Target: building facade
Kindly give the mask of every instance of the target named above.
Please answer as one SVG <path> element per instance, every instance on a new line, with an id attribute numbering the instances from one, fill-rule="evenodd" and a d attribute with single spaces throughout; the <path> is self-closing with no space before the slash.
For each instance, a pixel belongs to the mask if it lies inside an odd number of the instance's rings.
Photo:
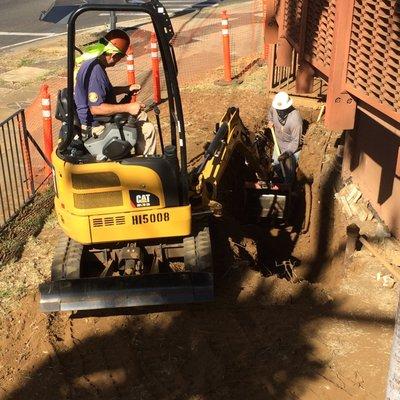
<path id="1" fill-rule="evenodd" d="M 265 0 L 265 36 L 267 43 L 274 44 L 276 51 L 271 54 L 268 62 L 271 69 L 277 66 L 293 69 L 293 51 L 296 55 L 296 91 L 300 94 L 311 93 L 314 78 L 319 77 L 327 82 L 325 124 L 327 129 L 346 131 L 343 173 L 346 177 L 351 177 L 393 233 L 400 239 L 400 13 L 400 0 Z"/>

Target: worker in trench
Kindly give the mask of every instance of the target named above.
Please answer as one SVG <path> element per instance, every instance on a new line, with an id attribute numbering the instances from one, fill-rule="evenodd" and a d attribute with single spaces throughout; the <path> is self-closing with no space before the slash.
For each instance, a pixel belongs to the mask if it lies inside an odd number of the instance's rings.
<path id="1" fill-rule="evenodd" d="M 295 177 L 296 169 L 300 151 L 300 143 L 303 131 L 303 121 L 299 111 L 293 107 L 293 99 L 285 92 L 279 92 L 274 97 L 271 108 L 269 109 L 267 117 L 269 128 L 274 128 L 275 133 L 274 138 L 273 168 L 277 176 L 286 183 L 292 183 Z"/>
<path id="2" fill-rule="evenodd" d="M 152 123 L 148 122 L 147 114 L 143 110 L 145 104 L 127 101 L 128 97 L 117 103 L 116 96 L 126 94 L 138 94 L 142 86 L 137 84 L 124 86 L 117 86 L 113 87 L 106 73 L 106 69 L 114 66 L 125 57 L 130 44 L 130 38 L 124 30 L 114 29 L 109 32 L 96 43 L 86 46 L 83 53 L 76 60 L 76 71 L 74 96 L 77 112 L 81 125 L 83 137 L 98 137 L 104 130 L 104 124 L 95 120 L 98 116 L 112 116 L 119 113 L 128 113 L 136 117 L 136 126 L 138 133 L 138 137 L 136 145 L 136 154 L 153 155 L 156 149 L 156 142 L 155 129 Z"/>

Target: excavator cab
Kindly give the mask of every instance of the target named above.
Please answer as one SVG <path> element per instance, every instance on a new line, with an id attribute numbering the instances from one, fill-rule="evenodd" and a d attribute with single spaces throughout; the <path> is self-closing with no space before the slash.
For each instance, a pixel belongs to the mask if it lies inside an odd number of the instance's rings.
<path id="1" fill-rule="evenodd" d="M 209 301 L 213 299 L 213 280 L 211 246 L 208 222 L 209 212 L 205 210 L 193 213 L 189 198 L 185 129 L 177 76 L 178 71 L 171 41 L 174 34 L 170 19 L 163 5 L 156 0 L 133 1 L 123 0 L 56 0 L 52 7 L 40 17 L 44 21 L 53 22 L 68 21 L 68 87 L 59 93 L 57 115 L 62 124 L 59 143 L 52 155 L 56 215 L 64 234 L 56 248 L 51 271 L 51 281 L 40 285 L 40 307 L 45 312 L 159 305 Z M 83 14 L 90 12 L 112 12 L 145 13 L 153 25 L 145 28 L 156 33 L 163 67 L 169 116 L 169 131 L 158 154 L 150 156 L 139 156 L 134 154 L 136 139 L 135 129 L 129 127 L 129 115 L 119 115 L 105 122 L 108 126 L 102 136 L 84 141 L 79 133 L 80 125 L 76 118 L 73 93 L 74 81 L 76 20 Z"/>
<path id="2" fill-rule="evenodd" d="M 94 117 L 94 122 L 98 124 L 102 131 L 99 135 L 95 135 L 89 130 L 83 130 L 75 106 L 74 109 L 73 125 L 75 136 L 64 153 L 64 157 L 68 158 L 75 163 L 85 163 L 110 160 L 114 161 L 129 157 L 131 155 L 135 155 L 135 148 L 138 138 L 138 130 L 135 123 L 135 117 L 126 113 L 122 113 L 111 116 L 104 116 Z M 59 135 L 61 140 L 66 140 L 68 133 L 68 98 L 67 87 L 58 92 L 55 116 L 62 124 Z"/>

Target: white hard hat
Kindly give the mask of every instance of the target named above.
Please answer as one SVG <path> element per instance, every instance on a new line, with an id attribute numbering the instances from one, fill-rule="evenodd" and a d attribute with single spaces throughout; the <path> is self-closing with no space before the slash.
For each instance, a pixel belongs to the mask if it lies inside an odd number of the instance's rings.
<path id="1" fill-rule="evenodd" d="M 277 109 L 278 110 L 284 110 L 292 106 L 293 102 L 293 101 L 289 95 L 285 92 L 278 92 L 275 96 L 272 103 L 273 108 Z"/>

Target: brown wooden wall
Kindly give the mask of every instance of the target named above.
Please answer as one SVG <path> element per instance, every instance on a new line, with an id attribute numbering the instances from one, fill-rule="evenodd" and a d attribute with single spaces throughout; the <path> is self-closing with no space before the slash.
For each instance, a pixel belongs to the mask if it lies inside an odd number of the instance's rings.
<path id="1" fill-rule="evenodd" d="M 296 78 L 296 93 L 311 93 L 313 76 L 322 77 L 328 84 L 326 103 L 325 125 L 330 129 L 347 131 L 344 161 L 344 174 L 350 176 L 395 235 L 400 239 L 400 0 L 265 0 L 268 4 L 265 15 L 267 43 L 276 44 L 272 48 L 276 50 L 269 58 L 269 66 L 272 71 L 289 65 L 292 60 L 291 51 L 296 51 L 296 67 L 289 70 Z M 271 77 L 270 84 L 275 83 Z"/>
<path id="2" fill-rule="evenodd" d="M 344 158 L 343 173 L 345 177 L 350 177 L 362 190 L 364 197 L 368 199 L 373 207 L 393 233 L 400 239 L 400 137 L 383 125 L 376 121 L 363 111 L 359 110 L 356 115 L 355 129 L 347 132 Z"/>
<path id="3" fill-rule="evenodd" d="M 357 102 L 362 101 L 394 121 L 400 122 L 400 2 L 396 0 L 266 0 L 274 4 L 273 13 L 266 16 L 268 26 L 275 25 L 278 32 L 275 40 L 278 46 L 277 57 L 279 65 L 290 64 L 287 43 L 298 53 L 298 61 L 300 65 L 310 65 L 309 72 L 322 77 L 329 82 L 328 90 L 326 120 L 327 127 L 334 129 L 351 129 L 354 125 Z"/>

